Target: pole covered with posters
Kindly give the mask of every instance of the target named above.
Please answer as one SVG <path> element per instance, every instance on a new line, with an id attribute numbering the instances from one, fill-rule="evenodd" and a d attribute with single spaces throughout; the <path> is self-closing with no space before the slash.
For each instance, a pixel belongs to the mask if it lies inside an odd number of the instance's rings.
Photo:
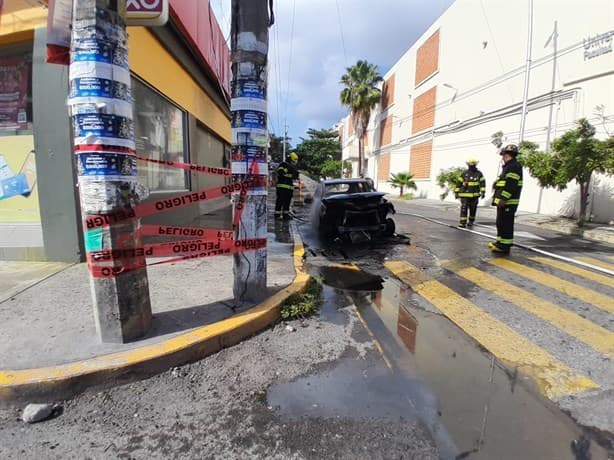
<path id="1" fill-rule="evenodd" d="M 136 191 L 137 177 L 132 104 L 125 19 L 126 0 L 75 0 L 74 4 L 71 38 L 69 75 L 70 89 L 68 103 L 74 135 L 74 147 L 85 242 L 97 333 L 102 341 L 119 343 L 133 340 L 146 334 L 151 324 L 151 311 L 147 273 L 140 235 L 140 221 L 136 219 L 134 209 L 139 200 Z"/>
<path id="2" fill-rule="evenodd" d="M 267 120 L 267 79 L 268 27 L 272 22 L 269 16 L 269 0 L 232 0 L 231 42 L 232 75 L 231 92 L 232 164 L 232 175 L 238 180 L 267 178 L 268 173 L 266 150 L 268 141 Z M 236 302 L 257 302 L 266 297 L 267 275 L 267 249 L 261 249 L 235 254 L 233 258 L 233 270 L 234 276 L 233 293 Z M 235 216 L 240 208 L 243 208 L 235 228 L 235 239 L 267 238 L 266 214 L 267 184 L 263 182 L 247 189 L 246 193 L 235 196 Z"/>

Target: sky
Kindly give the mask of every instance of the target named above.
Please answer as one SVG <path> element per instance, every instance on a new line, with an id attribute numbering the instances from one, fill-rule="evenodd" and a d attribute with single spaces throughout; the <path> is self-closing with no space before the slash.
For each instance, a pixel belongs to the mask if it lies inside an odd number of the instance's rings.
<path id="1" fill-rule="evenodd" d="M 274 0 L 275 23 L 269 30 L 269 56 L 268 94 L 269 132 L 282 137 L 286 126 L 292 147 L 307 137 L 307 128 L 326 129 L 331 127 L 347 114 L 347 109 L 340 105 L 339 95 L 343 87 L 338 83 L 346 68 L 361 59 L 377 65 L 382 77 L 392 66 L 451 4 L 454 0 Z M 225 35 L 229 37 L 231 0 L 209 0 Z"/>

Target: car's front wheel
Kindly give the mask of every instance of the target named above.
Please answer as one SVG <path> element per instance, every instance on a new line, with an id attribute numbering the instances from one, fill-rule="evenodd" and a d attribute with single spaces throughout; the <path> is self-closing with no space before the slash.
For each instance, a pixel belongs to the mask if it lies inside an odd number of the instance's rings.
<path id="1" fill-rule="evenodd" d="M 389 237 L 394 235 L 396 230 L 396 226 L 394 220 L 391 218 L 387 218 L 385 222 L 385 228 L 383 232 L 384 236 L 388 236 Z"/>

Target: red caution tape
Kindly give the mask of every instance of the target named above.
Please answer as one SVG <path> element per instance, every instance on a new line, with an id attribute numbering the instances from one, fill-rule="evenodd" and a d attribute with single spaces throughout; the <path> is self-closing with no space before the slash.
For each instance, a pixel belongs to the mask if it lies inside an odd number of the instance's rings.
<path id="1" fill-rule="evenodd" d="M 191 227 L 156 225 L 142 225 L 141 230 L 141 234 L 147 236 L 167 236 L 192 238 L 211 239 L 233 239 L 233 231 L 226 229 L 211 229 Z"/>
<path id="2" fill-rule="evenodd" d="M 215 241 L 199 240 L 184 242 L 161 243 L 140 248 L 109 250 L 95 251 L 89 252 L 87 256 L 90 272 L 94 278 L 112 278 L 136 270 L 141 269 L 146 266 L 143 256 L 156 257 L 162 257 L 182 254 L 181 256 L 148 265 L 157 265 L 165 263 L 173 263 L 182 261 L 261 249 L 265 248 L 267 244 L 267 238 L 255 238 L 255 239 Z M 122 265 L 106 265 L 105 262 L 119 262 L 126 260 Z"/>
<path id="3" fill-rule="evenodd" d="M 207 166 L 190 163 L 179 162 L 158 160 L 144 157 L 137 156 L 137 159 L 142 161 L 159 164 L 180 169 L 207 174 L 213 175 L 217 175 L 229 177 L 232 175 L 231 169 L 216 167 Z"/>
<path id="4" fill-rule="evenodd" d="M 104 152 L 120 154 L 131 155 L 136 157 L 136 150 L 127 147 L 95 144 L 80 144 L 75 146 L 74 147 L 74 154 L 78 155 L 83 153 L 96 152 Z"/>
<path id="5" fill-rule="evenodd" d="M 257 177 L 255 178 L 249 178 L 241 182 L 236 182 L 218 187 L 191 192 L 138 205 L 136 208 L 121 209 L 107 214 L 91 216 L 85 219 L 85 225 L 88 230 L 96 228 L 103 227 L 130 220 L 185 207 L 193 204 L 239 192 L 242 190 L 266 185 L 266 177 Z"/>

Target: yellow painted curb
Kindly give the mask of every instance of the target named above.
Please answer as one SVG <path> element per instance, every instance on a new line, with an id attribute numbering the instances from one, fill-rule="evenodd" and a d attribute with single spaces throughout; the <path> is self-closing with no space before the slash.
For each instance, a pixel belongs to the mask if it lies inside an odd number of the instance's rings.
<path id="1" fill-rule="evenodd" d="M 52 395 L 55 400 L 72 396 L 89 388 L 122 383 L 161 372 L 171 367 L 195 361 L 236 343 L 265 328 L 280 318 L 280 305 L 290 296 L 304 290 L 310 277 L 302 270 L 303 263 L 304 247 L 297 234 L 295 236 L 293 257 L 296 276 L 291 284 L 251 309 L 210 325 L 205 326 L 161 342 L 143 347 L 58 366 L 18 370 L 0 370 L 0 403 L 4 404 L 39 397 L 48 397 Z"/>

